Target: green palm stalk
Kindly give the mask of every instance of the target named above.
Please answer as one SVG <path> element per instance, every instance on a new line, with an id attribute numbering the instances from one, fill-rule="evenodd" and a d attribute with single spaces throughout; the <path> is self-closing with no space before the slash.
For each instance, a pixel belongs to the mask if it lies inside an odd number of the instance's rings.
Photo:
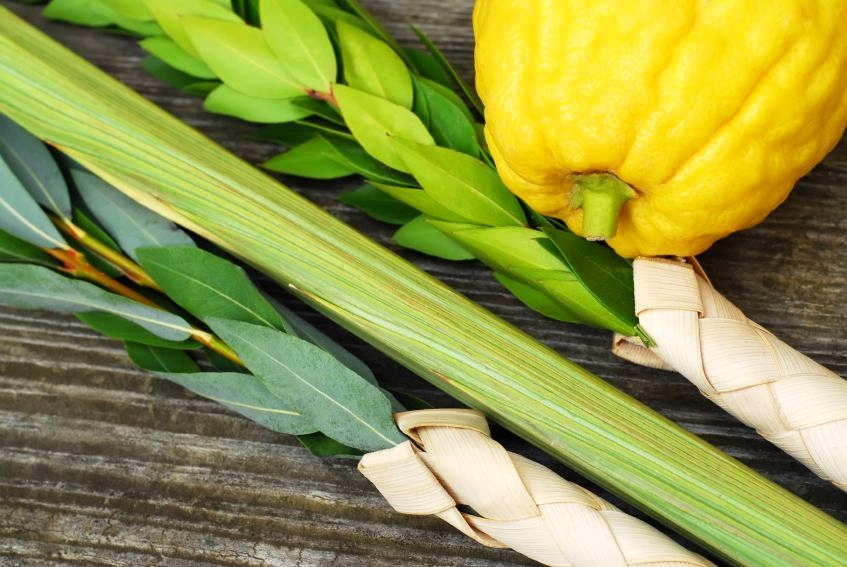
<path id="1" fill-rule="evenodd" d="M 837 565 L 847 559 L 847 528 L 514 328 L 335 219 L 88 64 L 8 12 L 0 8 L 0 111 L 144 204 L 253 264 L 345 327 L 461 401 L 477 409 L 670 526 L 739 565 Z"/>

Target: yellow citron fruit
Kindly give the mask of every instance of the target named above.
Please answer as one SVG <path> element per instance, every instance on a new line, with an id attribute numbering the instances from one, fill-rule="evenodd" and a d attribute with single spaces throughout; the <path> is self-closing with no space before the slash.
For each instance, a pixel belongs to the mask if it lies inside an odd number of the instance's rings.
<path id="1" fill-rule="evenodd" d="M 600 225 L 620 205 L 616 234 L 613 217 L 610 234 L 587 235 L 603 238 L 621 255 L 695 255 L 730 233 L 757 224 L 786 198 L 794 184 L 836 145 L 847 124 L 847 0 L 632 0 L 477 0 L 474 10 L 476 85 L 485 106 L 486 138 L 501 176 L 509 188 L 540 213 L 564 219 L 570 228 L 581 235 L 585 224 Z M 622 194 L 629 186 L 635 191 L 632 199 Z"/>

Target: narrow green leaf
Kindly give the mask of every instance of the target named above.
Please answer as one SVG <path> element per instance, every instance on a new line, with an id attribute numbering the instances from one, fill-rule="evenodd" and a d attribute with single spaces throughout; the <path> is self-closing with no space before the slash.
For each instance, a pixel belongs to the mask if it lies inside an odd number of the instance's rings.
<path id="1" fill-rule="evenodd" d="M 244 24 L 204 18 L 186 17 L 181 19 L 184 31 L 191 40 L 201 58 L 223 82 L 238 91 L 253 97 L 273 99 L 286 99 L 306 94 L 306 89 L 275 56 L 261 30 Z"/>
<path id="2" fill-rule="evenodd" d="M 495 270 L 494 276 L 508 291 L 528 307 L 551 319 L 571 323 L 581 323 L 581 317 L 554 299 L 543 291 L 536 285 L 529 284 L 520 279 Z"/>
<path id="3" fill-rule="evenodd" d="M 321 134 L 329 138 L 344 138 L 354 142 L 354 137 L 347 132 L 334 127 L 323 122 L 319 123 L 312 120 L 301 120 L 293 123 L 275 124 L 262 127 L 251 133 L 250 138 L 256 140 L 277 143 L 285 146 L 292 147 L 308 141 L 317 134 Z"/>
<path id="4" fill-rule="evenodd" d="M 396 231 L 393 236 L 393 240 L 401 246 L 439 258 L 456 261 L 473 259 L 475 256 L 442 231 L 431 224 L 426 216 L 420 215 Z"/>
<path id="5" fill-rule="evenodd" d="M 339 197 L 340 202 L 354 207 L 368 215 L 382 222 L 398 225 L 406 224 L 420 214 L 416 209 L 406 204 L 371 184 L 365 184 L 355 189 L 342 193 Z"/>
<path id="6" fill-rule="evenodd" d="M 339 8 L 335 5 L 326 4 L 319 2 L 306 1 L 312 10 L 328 24 L 328 30 L 331 34 L 336 28 L 337 22 L 342 21 L 372 34 L 371 29 L 366 22 L 354 15 Z"/>
<path id="7" fill-rule="evenodd" d="M 281 330 L 285 328 L 281 316 L 256 288 L 242 268 L 210 252 L 194 247 L 177 247 L 144 248 L 137 250 L 137 258 L 143 268 L 176 304 L 198 318 L 214 317 L 273 327 Z"/>
<path id="8" fill-rule="evenodd" d="M 403 159 L 408 169 L 432 199 L 456 214 L 475 223 L 490 226 L 522 226 L 526 224 L 525 215 L 517 199 L 502 182 L 496 172 L 477 159 L 457 151 L 435 146 L 419 144 L 396 138 L 393 142 L 395 152 Z"/>
<path id="9" fill-rule="evenodd" d="M 413 63 L 415 68 L 419 71 L 420 75 L 448 88 L 453 88 L 453 81 L 450 75 L 436 58 L 428 51 L 416 48 L 407 48 L 405 51 L 407 56 Z"/>
<path id="10" fill-rule="evenodd" d="M 318 135 L 305 142 L 293 148 L 266 161 L 262 166 L 272 171 L 314 179 L 334 179 L 355 174 L 356 170 L 334 158 L 335 151 L 329 141 L 322 136 Z"/>
<path id="11" fill-rule="evenodd" d="M 62 21 L 78 25 L 94 27 L 103 27 L 114 23 L 115 13 L 109 5 L 101 0 L 51 0 L 41 13 L 44 18 Z"/>
<path id="12" fill-rule="evenodd" d="M 418 77 L 415 81 L 415 97 L 422 99 L 421 105 L 425 104 L 429 114 L 429 120 L 428 127 L 438 145 L 453 149 L 478 158 L 480 149 L 474 124 L 462 102 L 458 97 L 451 97 L 446 93 L 452 93 L 440 85 Z"/>
<path id="13" fill-rule="evenodd" d="M 329 93 L 331 83 L 335 82 L 337 69 L 334 49 L 325 28 L 317 15 L 300 0 L 262 0 L 260 7 L 262 25 L 266 40 L 279 61 L 285 66 L 301 85 L 319 92 Z"/>
<path id="14" fill-rule="evenodd" d="M 193 240 L 173 223 L 140 205 L 99 178 L 89 172 L 74 170 L 70 173 L 85 204 L 102 225 L 128 255 L 137 260 L 136 252 L 137 248 L 156 246 L 186 246 L 193 245 Z"/>
<path id="15" fill-rule="evenodd" d="M 0 266 L 0 303 L 14 307 L 29 309 L 46 309 L 67 313 L 82 313 L 92 311 L 105 311 L 132 321 L 160 337 L 172 341 L 181 341 L 190 338 L 192 329 L 189 324 L 181 318 L 170 313 L 144 305 L 106 291 L 88 282 L 70 279 L 41 266 L 9 264 Z"/>
<path id="16" fill-rule="evenodd" d="M 188 52 L 182 48 L 172 40 L 163 36 L 158 36 L 145 39 L 140 42 L 142 48 L 168 65 L 178 70 L 191 76 L 206 79 L 216 79 L 217 75 L 201 60 Z"/>
<path id="17" fill-rule="evenodd" d="M 234 117 L 254 123 L 283 123 L 299 120 L 309 116 L 311 112 L 300 104 L 304 97 L 284 99 L 257 98 L 246 95 L 224 84 L 216 87 L 213 91 L 209 93 L 204 102 L 204 109 L 210 112 Z"/>
<path id="18" fill-rule="evenodd" d="M 91 219 L 85 212 L 78 207 L 74 207 L 73 212 L 73 221 L 75 225 L 86 232 L 90 236 L 114 250 L 120 250 L 120 248 L 111 236 Z M 97 254 L 86 252 L 86 257 L 91 264 L 112 277 L 118 277 L 123 275 L 123 272 L 107 261 L 98 256 Z"/>
<path id="19" fill-rule="evenodd" d="M 194 340 L 172 341 L 165 340 L 141 326 L 111 313 L 94 311 L 77 313 L 76 316 L 79 320 L 104 336 L 130 342 L 169 349 L 184 350 L 198 349 L 202 346 Z"/>
<path id="20" fill-rule="evenodd" d="M 635 313 L 633 271 L 631 263 L 619 256 L 610 248 L 600 243 L 590 242 L 568 231 L 549 228 L 543 231 L 556 246 L 567 262 L 572 272 L 597 301 L 609 310 L 619 322 L 633 329 L 638 323 Z"/>
<path id="21" fill-rule="evenodd" d="M 413 208 L 431 218 L 450 222 L 461 223 L 467 223 L 471 221 L 453 212 L 440 204 L 436 201 L 425 191 L 419 188 L 411 188 L 394 186 L 377 182 L 371 182 L 375 187 L 389 195 L 395 199 Z"/>
<path id="22" fill-rule="evenodd" d="M 323 433 L 344 444 L 369 451 L 390 447 L 404 440 L 394 424 L 391 415 L 391 404 L 381 391 L 327 353 L 310 343 L 296 337 L 263 327 L 219 319 L 206 319 L 213 330 L 236 351 L 249 369 L 260 378 L 272 393 L 302 412 L 308 421 L 316 425 Z"/>
<path id="23" fill-rule="evenodd" d="M 63 176 L 56 162 L 45 145 L 38 139 L 7 117 L 0 115 L 0 155 L 17 178 L 39 204 L 60 217 L 70 218 L 71 214 L 70 196 Z"/>
<path id="24" fill-rule="evenodd" d="M 183 49 L 195 57 L 200 57 L 201 53 L 195 46 L 186 29 L 185 20 L 192 17 L 229 22 L 235 24 L 243 24 L 242 20 L 233 12 L 229 3 L 223 3 L 210 0 L 142 0 L 144 5 L 154 17 L 166 34 Z M 242 49 L 249 49 L 249 45 L 245 45 Z M 221 38 L 222 43 L 228 38 Z M 234 56 L 238 50 L 233 50 Z"/>
<path id="25" fill-rule="evenodd" d="M 63 238 L 47 216 L 4 160 L 0 157 L 0 229 L 16 237 L 41 248 L 53 248 L 64 249 L 68 248 Z"/>
<path id="26" fill-rule="evenodd" d="M 159 373 L 172 373 L 176 374 L 187 373 L 195 373 L 200 371 L 199 367 L 189 355 L 181 351 L 132 342 L 125 342 L 125 348 L 131 361 L 141 369 Z"/>
<path id="27" fill-rule="evenodd" d="M 405 162 L 396 150 L 396 145 L 390 142 L 393 137 L 401 138 L 424 145 L 434 145 L 434 140 L 425 126 L 415 114 L 406 108 L 370 94 L 344 85 L 335 85 L 333 92 L 345 121 L 353 134 L 359 142 L 372 157 L 395 169 L 409 173 Z"/>
<path id="28" fill-rule="evenodd" d="M 390 101 L 406 108 L 412 108 L 413 94 L 412 79 L 404 62 L 391 46 L 353 25 L 341 21 L 336 24 L 343 61 L 345 81 L 349 86 Z"/>
<path id="29" fill-rule="evenodd" d="M 325 120 L 339 126 L 346 128 L 344 121 L 339 112 L 325 101 L 316 99 L 309 97 L 300 97 L 294 100 L 294 104 Z"/>
<path id="30" fill-rule="evenodd" d="M 145 71 L 167 84 L 180 89 L 184 89 L 198 82 L 196 78 L 187 74 L 177 70 L 156 57 L 151 55 L 146 55 L 141 62 L 141 68 Z"/>
<path id="31" fill-rule="evenodd" d="M 318 432 L 310 434 L 298 435 L 298 439 L 302 444 L 306 448 L 315 456 L 323 458 L 334 456 L 340 456 L 357 457 L 361 456 L 363 452 L 338 442 L 322 433 Z"/>
<path id="32" fill-rule="evenodd" d="M 36 264 L 49 267 L 53 267 L 57 265 L 55 260 L 40 248 L 30 243 L 20 239 L 0 229 L 0 262 L 19 262 Z"/>
<path id="33" fill-rule="evenodd" d="M 410 186 L 415 184 L 414 179 L 410 176 L 390 168 L 372 157 L 358 142 L 337 137 L 325 137 L 332 150 L 331 156 L 339 163 L 344 165 L 371 181 L 379 182 L 396 185 Z"/>

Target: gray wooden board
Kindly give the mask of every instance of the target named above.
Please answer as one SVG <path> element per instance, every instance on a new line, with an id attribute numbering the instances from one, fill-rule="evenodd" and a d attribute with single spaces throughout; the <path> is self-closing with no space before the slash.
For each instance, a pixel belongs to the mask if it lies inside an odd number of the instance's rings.
<path id="1" fill-rule="evenodd" d="M 0 310 L 0 565 L 283 565 L 287 566 L 366 565 L 499 566 L 532 564 L 513 552 L 484 549 L 433 519 L 395 515 L 349 460 L 313 458 L 292 438 L 273 434 L 211 403 L 132 368 L 119 343 L 99 337 L 72 318 L 47 313 Z M 847 219 L 847 144 L 843 144 L 800 184 L 787 202 L 762 225 L 724 240 L 700 258 L 717 286 L 751 316 L 803 352 L 847 376 Z M 403 255 L 480 303 L 797 494 L 842 520 L 847 520 L 847 496 L 823 482 L 702 398 L 687 382 L 673 374 L 634 367 L 611 357 L 607 333 L 547 321 L 516 303 L 478 264 L 448 264 L 403 251 Z M 248 125 L 203 113 L 199 100 L 182 95 L 139 70 L 140 50 L 131 39 L 44 21 L 36 8 L 1 1 L 6 5 L 103 69 L 255 164 L 274 154 L 274 147 L 244 140 Z M 407 45 L 414 41 L 407 24 L 413 22 L 429 33 L 465 75 L 472 74 L 471 0 L 369 0 L 363 2 Z M 399 387 L 440 406 L 455 405 L 449 398 L 348 335 L 292 302 L 288 302 L 367 361 L 387 385 Z M 391 229 L 337 203 L 335 196 L 352 183 L 319 184 L 289 179 L 283 180 L 341 218 L 390 247 Z M 510 448 L 543 462 L 573 481 L 581 479 L 532 447 L 495 428 L 495 435 Z M 633 512 L 632 508 L 600 490 L 602 494 Z"/>

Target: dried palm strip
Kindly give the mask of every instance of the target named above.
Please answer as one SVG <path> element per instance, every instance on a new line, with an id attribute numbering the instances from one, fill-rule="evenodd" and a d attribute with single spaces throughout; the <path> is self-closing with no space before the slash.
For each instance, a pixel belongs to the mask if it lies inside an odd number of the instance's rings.
<path id="1" fill-rule="evenodd" d="M 636 307 L 640 322 L 656 343 L 656 347 L 650 351 L 631 342 L 617 342 L 616 352 L 622 357 L 647 366 L 674 369 L 687 378 L 709 399 L 807 466 L 814 472 L 843 490 L 847 490 L 847 381 L 778 339 L 773 334 L 750 320 L 734 305 L 719 293 L 690 263 L 654 258 L 638 258 L 634 264 Z"/>
<path id="2" fill-rule="evenodd" d="M 389 449 L 364 455 L 358 468 L 380 491 L 398 512 L 415 515 L 436 515 L 482 544 L 493 547 L 509 547 L 543 564 L 558 567 L 705 567 L 713 565 L 710 561 L 685 549 L 649 525 L 625 513 L 583 488 L 561 478 L 548 468 L 506 450 L 492 438 L 484 415 L 472 410 L 425 410 L 397 414 L 399 428 L 413 440 Z M 460 511 L 459 505 L 470 507 L 474 513 Z"/>
<path id="3" fill-rule="evenodd" d="M 73 54 L 9 12 L 0 7 L 0 110 L 41 138 L 57 146 L 133 198 L 218 244 L 291 288 L 324 313 L 448 393 L 558 457 L 574 469 L 735 563 L 754 565 L 834 565 L 847 556 L 847 527 L 766 479 L 458 294 L 297 195 Z"/>

